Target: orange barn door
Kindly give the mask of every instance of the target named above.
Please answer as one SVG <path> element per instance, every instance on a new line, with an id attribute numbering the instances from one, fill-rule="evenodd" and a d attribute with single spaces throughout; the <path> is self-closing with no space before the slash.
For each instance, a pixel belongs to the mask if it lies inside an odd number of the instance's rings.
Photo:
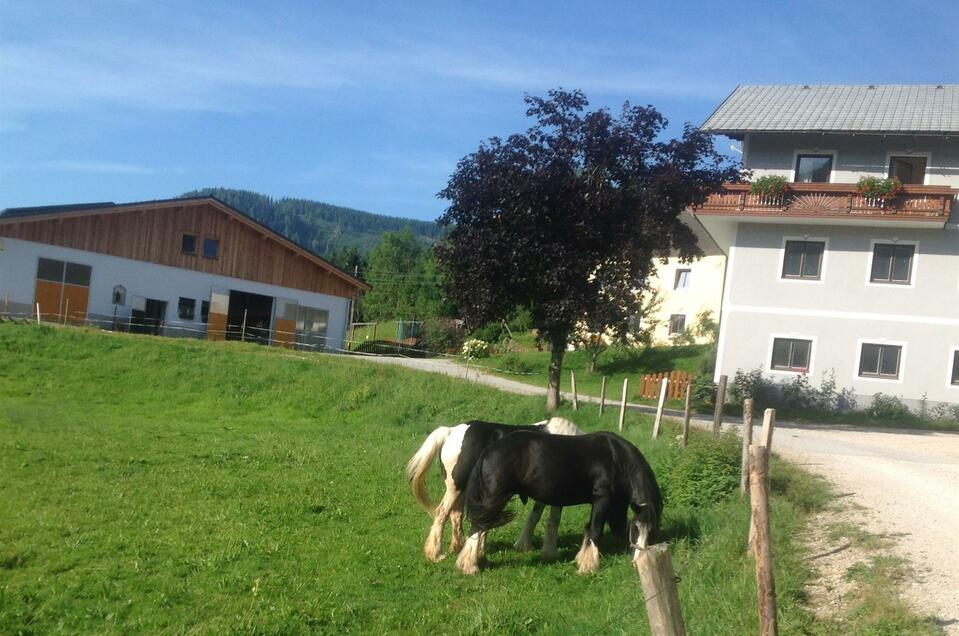
<path id="1" fill-rule="evenodd" d="M 274 318 L 274 325 L 273 342 L 275 346 L 281 346 L 290 349 L 294 347 L 296 332 L 296 314 L 298 305 L 296 301 L 287 300 L 276 298 L 276 314 Z"/>
<path id="2" fill-rule="evenodd" d="M 61 318 L 61 307 L 63 286 L 62 283 L 38 279 L 37 278 L 35 292 L 35 300 L 34 311 L 36 311 L 36 305 L 39 304 L 39 309 L 42 320 L 51 321 L 59 321 Z"/>
<path id="3" fill-rule="evenodd" d="M 225 340 L 227 330 L 229 305 L 229 292 L 225 292 L 220 290 L 213 290 L 211 294 L 207 327 L 207 336 L 208 340 Z"/>
<path id="4" fill-rule="evenodd" d="M 84 324 L 87 318 L 89 291 L 88 287 L 66 284 L 63 287 L 63 297 L 62 310 L 68 322 L 75 324 Z"/>

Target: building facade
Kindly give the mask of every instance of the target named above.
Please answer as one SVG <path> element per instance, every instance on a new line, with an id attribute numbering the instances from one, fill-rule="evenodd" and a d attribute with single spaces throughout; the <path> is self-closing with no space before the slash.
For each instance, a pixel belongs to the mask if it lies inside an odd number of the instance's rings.
<path id="1" fill-rule="evenodd" d="M 163 335 L 202 337 L 212 339 L 236 339 L 321 350 L 343 349 L 354 298 L 368 289 L 367 285 L 217 199 L 207 197 L 115 205 L 111 203 L 12 209 L 0 215 L 0 312 L 46 320 Z"/>
<path id="2" fill-rule="evenodd" d="M 761 368 L 766 375 L 785 382 L 805 372 L 815 386 L 832 374 L 838 387 L 849 388 L 860 398 L 880 393 L 895 395 L 909 402 L 959 403 L 959 215 L 952 205 L 959 186 L 959 86 L 740 86 L 704 124 L 704 128 L 742 142 L 743 162 L 754 182 L 765 175 L 786 178 L 785 192 L 754 192 L 749 184 L 730 184 L 694 212 L 728 257 L 716 376 Z M 871 194 L 856 186 L 862 176 L 902 182 L 901 191 L 884 197 Z"/>

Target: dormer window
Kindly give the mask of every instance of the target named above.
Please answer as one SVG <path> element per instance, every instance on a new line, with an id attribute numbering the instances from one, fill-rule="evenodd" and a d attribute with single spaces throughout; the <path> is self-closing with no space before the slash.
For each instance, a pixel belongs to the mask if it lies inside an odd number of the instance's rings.
<path id="1" fill-rule="evenodd" d="M 833 165 L 833 156 L 828 154 L 797 154 L 794 181 L 798 183 L 829 183 Z"/>

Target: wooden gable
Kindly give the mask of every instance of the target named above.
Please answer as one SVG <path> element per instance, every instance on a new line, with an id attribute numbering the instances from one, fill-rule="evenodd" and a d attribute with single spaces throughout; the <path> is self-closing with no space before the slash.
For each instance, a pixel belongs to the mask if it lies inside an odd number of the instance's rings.
<path id="1" fill-rule="evenodd" d="M 122 205 L 71 212 L 17 216 L 7 219 L 0 217 L 0 236 L 60 246 L 302 290 L 350 298 L 369 288 L 364 283 L 342 272 L 322 259 L 215 199 L 175 200 L 141 204 Z M 197 249 L 192 255 L 181 251 L 183 234 L 191 234 L 197 237 Z M 217 258 L 203 257 L 203 239 L 218 240 Z"/>

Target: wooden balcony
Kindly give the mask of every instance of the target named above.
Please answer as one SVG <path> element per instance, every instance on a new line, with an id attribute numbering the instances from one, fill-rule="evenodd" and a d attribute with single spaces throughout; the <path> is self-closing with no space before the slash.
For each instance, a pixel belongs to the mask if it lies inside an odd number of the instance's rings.
<path id="1" fill-rule="evenodd" d="M 943 224 L 947 221 L 957 190 L 947 186 L 906 185 L 900 195 L 888 200 L 867 198 L 856 193 L 856 184 L 790 183 L 785 195 L 773 196 L 750 194 L 750 184 L 725 184 L 721 192 L 711 195 L 701 207 L 694 210 L 696 215 L 752 217 L 800 217 L 853 219 L 858 218 L 929 222 Z"/>

